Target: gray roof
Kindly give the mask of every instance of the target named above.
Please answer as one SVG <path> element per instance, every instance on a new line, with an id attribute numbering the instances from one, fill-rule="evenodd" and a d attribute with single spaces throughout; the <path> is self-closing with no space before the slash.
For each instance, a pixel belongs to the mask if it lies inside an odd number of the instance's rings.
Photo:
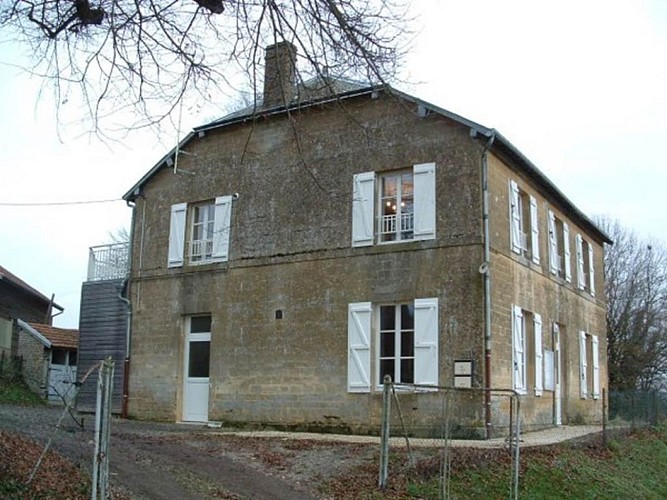
<path id="1" fill-rule="evenodd" d="M 329 102 L 337 102 L 362 96 L 385 92 L 418 105 L 426 112 L 436 113 L 471 129 L 471 133 L 483 136 L 489 139 L 493 138 L 491 150 L 499 153 L 507 158 L 520 169 L 535 179 L 550 194 L 586 229 L 604 243 L 612 243 L 610 237 L 579 209 L 522 153 L 507 139 L 495 129 L 489 128 L 447 110 L 395 89 L 388 85 L 368 85 L 345 80 L 336 80 L 328 79 L 314 79 L 299 86 L 294 100 L 287 106 L 277 106 L 263 109 L 259 100 L 255 104 L 198 127 L 193 130 L 151 168 L 123 197 L 126 201 L 133 201 L 145 183 L 160 169 L 173 164 L 174 155 L 188 144 L 192 138 L 207 131 L 217 129 L 274 115 L 280 115 L 300 109 L 316 106 Z"/>

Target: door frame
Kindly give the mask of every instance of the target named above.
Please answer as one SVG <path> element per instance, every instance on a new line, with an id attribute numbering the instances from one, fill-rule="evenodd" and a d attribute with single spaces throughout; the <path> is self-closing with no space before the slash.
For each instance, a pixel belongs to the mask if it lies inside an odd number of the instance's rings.
<path id="1" fill-rule="evenodd" d="M 182 422 L 208 422 L 208 412 L 210 380 L 210 350 L 211 332 L 203 332 L 191 333 L 191 321 L 193 316 L 186 317 L 186 328 L 184 338 L 183 379 L 183 383 L 182 388 L 183 392 L 181 418 Z M 209 342 L 209 377 L 189 377 L 190 346 L 192 342 Z M 197 388 L 202 389 L 196 392 L 200 398 L 205 394 L 206 403 L 201 405 L 206 408 L 205 415 L 203 418 L 197 417 L 197 412 L 191 413 L 192 407 L 190 398 L 193 392 Z M 200 415 L 204 415 L 203 411 Z"/>

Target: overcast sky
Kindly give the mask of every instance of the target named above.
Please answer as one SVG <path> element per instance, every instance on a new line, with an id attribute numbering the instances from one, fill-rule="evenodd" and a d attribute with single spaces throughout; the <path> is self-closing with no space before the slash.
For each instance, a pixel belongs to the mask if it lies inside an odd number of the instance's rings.
<path id="1" fill-rule="evenodd" d="M 667 243 L 667 212 L 663 204 L 667 179 L 667 3 L 663 0 L 561 0 L 557 1 L 517 0 L 412 0 L 423 27 L 405 64 L 405 75 L 413 84 L 401 89 L 486 126 L 496 128 L 537 165 L 587 215 L 607 214 L 645 237 Z M 87 135 L 74 123 L 57 125 L 48 91 L 39 95 L 40 83 L 7 64 L 20 61 L 16 48 L 0 44 L 0 116 L 3 159 L 0 168 L 0 203 L 63 202 L 120 198 L 176 141 L 176 132 L 156 138 L 148 133 L 136 134 L 122 143 L 103 144 Z M 131 210 L 121 201 L 98 204 L 39 207 L 0 206 L 0 263 L 49 297 L 54 292 L 58 303 L 67 310 L 54 321 L 56 326 L 78 328 L 80 287 L 86 276 L 88 247 L 110 242 L 109 233 L 129 225 Z M 200 115 L 183 117 L 188 128 L 220 115 L 227 103 L 206 108 Z"/>

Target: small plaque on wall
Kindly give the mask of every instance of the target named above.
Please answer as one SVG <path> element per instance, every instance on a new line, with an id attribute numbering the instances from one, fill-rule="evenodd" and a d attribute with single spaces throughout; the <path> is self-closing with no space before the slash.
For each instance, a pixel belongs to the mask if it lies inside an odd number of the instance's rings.
<path id="1" fill-rule="evenodd" d="M 467 388 L 471 388 L 474 371 L 474 364 L 472 360 L 454 360 L 454 387 Z"/>

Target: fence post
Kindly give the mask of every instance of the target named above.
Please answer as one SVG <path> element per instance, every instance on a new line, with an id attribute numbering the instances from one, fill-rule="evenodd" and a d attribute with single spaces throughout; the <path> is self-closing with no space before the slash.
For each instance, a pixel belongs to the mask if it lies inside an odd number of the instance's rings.
<path id="1" fill-rule="evenodd" d="M 113 383 L 114 362 L 110 356 L 101 365 L 98 378 L 96 412 L 95 419 L 95 449 L 91 498 L 95 500 L 101 499 L 106 500 L 109 496 L 109 475 L 108 471 L 109 463 L 109 447 L 112 387 Z"/>
<path id="2" fill-rule="evenodd" d="M 391 378 L 389 375 L 385 375 L 384 379 L 383 396 L 383 406 L 381 426 L 381 439 L 380 460 L 379 483 L 379 487 L 383 489 L 386 488 L 388 480 L 389 443 L 390 425 L 391 390 Z"/>
<path id="3" fill-rule="evenodd" d="M 514 447 L 513 451 L 514 455 L 514 462 L 512 488 L 513 489 L 512 496 L 513 500 L 518 500 L 519 496 L 519 478 L 520 456 L 521 411 L 520 404 L 520 396 L 515 394 L 513 397 L 516 402 L 516 409 L 515 416 L 516 420 L 515 424 L 514 441 Z"/>
<path id="4" fill-rule="evenodd" d="M 602 443 L 604 449 L 607 445 L 607 399 L 606 388 L 602 388 Z"/>

